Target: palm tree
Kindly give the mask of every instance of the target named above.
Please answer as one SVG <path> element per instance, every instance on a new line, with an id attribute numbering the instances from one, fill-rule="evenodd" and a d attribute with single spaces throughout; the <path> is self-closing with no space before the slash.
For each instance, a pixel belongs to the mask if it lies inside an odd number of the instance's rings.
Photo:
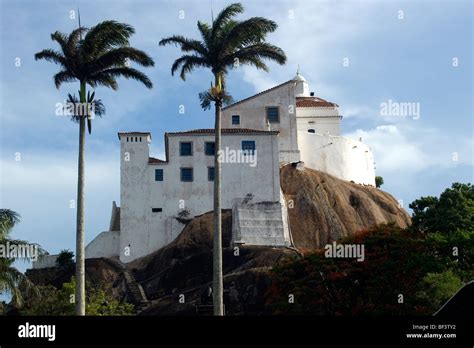
<path id="1" fill-rule="evenodd" d="M 20 307 L 23 303 L 24 297 L 28 297 L 38 295 L 38 290 L 30 280 L 22 273 L 13 266 L 15 258 L 0 257 L 0 293 L 8 292 L 12 295 L 11 302 L 14 307 Z M 0 244 L 6 246 L 7 244 L 19 246 L 28 244 L 28 242 L 21 240 L 10 239 L 9 234 L 15 225 L 20 222 L 20 218 L 19 214 L 12 210 L 8 209 L 0 209 Z M 38 248 L 38 251 L 42 252 L 42 248 Z"/>
<path id="2" fill-rule="evenodd" d="M 212 102 L 215 106 L 215 155 L 214 208 L 213 259 L 213 277 L 214 315 L 223 315 L 222 239 L 221 214 L 221 166 L 218 156 L 221 146 L 221 107 L 231 99 L 225 89 L 225 78 L 229 70 L 240 65 L 250 65 L 268 72 L 268 67 L 264 62 L 265 58 L 283 65 L 286 61 L 285 53 L 279 48 L 265 41 L 266 35 L 276 30 L 277 24 L 270 20 L 260 17 L 255 17 L 241 21 L 236 20 L 235 16 L 243 12 L 243 5 L 236 3 L 225 7 L 210 25 L 199 20 L 197 24 L 201 40 L 191 39 L 176 35 L 160 40 L 159 45 L 176 44 L 184 54 L 174 62 L 171 68 L 172 75 L 180 69 L 180 76 L 184 81 L 187 74 L 191 73 L 195 68 L 209 68 L 214 76 L 214 84 L 209 91 L 200 94 L 202 108 L 209 108 Z"/>
<path id="3" fill-rule="evenodd" d="M 68 97 L 66 109 L 68 112 L 72 108 L 71 116 L 71 120 L 76 123 L 79 123 L 82 116 L 85 114 L 87 115 L 87 126 L 89 134 L 91 134 L 92 128 L 92 121 L 95 116 L 102 117 L 105 113 L 105 106 L 101 99 L 95 100 L 95 92 L 90 93 L 88 90 L 86 100 L 86 105 L 81 105 L 79 99 L 74 95 L 68 94 Z"/>
<path id="4" fill-rule="evenodd" d="M 89 29 L 80 26 L 67 35 L 57 31 L 51 35 L 52 40 L 57 42 L 61 50 L 45 49 L 35 54 L 35 60 L 44 59 L 57 64 L 62 68 L 54 77 L 55 87 L 59 88 L 62 83 L 67 82 L 80 81 L 79 99 L 81 103 L 87 103 L 86 87 L 106 86 L 115 90 L 119 87 L 116 80 L 119 77 L 136 80 L 142 83 L 148 88 L 152 88 L 152 83 L 146 75 L 137 69 L 130 67 L 130 61 L 145 67 L 153 66 L 154 62 L 151 57 L 144 52 L 130 46 L 129 39 L 135 32 L 134 28 L 130 25 L 109 20 L 101 22 Z M 77 199 L 76 244 L 76 315 L 85 315 L 85 282 L 84 241 L 84 191 L 85 131 L 87 115 L 80 115 L 79 120 L 79 145 Z"/>

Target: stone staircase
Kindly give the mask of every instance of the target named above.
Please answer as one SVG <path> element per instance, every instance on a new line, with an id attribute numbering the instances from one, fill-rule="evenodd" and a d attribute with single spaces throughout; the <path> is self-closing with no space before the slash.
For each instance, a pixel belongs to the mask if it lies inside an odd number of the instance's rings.
<path id="1" fill-rule="evenodd" d="M 135 308 L 138 313 L 150 305 L 142 286 L 137 282 L 132 272 L 126 268 L 126 266 L 117 259 L 108 258 L 104 258 L 107 262 L 115 267 L 121 271 L 125 281 L 127 289 L 127 301 L 135 305 Z"/>

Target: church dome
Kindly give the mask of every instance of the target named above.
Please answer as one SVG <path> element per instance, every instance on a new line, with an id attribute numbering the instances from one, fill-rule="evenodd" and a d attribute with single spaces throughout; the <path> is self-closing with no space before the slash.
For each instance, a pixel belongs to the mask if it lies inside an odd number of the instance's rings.
<path id="1" fill-rule="evenodd" d="M 303 76 L 299 74 L 299 71 L 293 79 L 295 81 L 299 81 L 306 82 L 306 80 Z"/>

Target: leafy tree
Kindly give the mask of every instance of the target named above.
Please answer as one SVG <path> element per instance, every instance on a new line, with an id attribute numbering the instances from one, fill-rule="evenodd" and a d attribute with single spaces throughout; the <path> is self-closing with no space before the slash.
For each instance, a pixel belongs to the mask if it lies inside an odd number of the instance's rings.
<path id="1" fill-rule="evenodd" d="M 379 188 L 384 184 L 384 182 L 383 177 L 379 176 L 376 176 L 375 179 L 376 187 Z"/>
<path id="2" fill-rule="evenodd" d="M 445 271 L 438 273 L 427 273 L 423 279 L 424 289 L 420 291 L 418 295 L 420 298 L 428 303 L 430 303 L 436 307 L 439 307 L 456 293 L 464 284 L 458 276 L 454 274 L 452 270 L 449 269 Z"/>
<path id="3" fill-rule="evenodd" d="M 74 259 L 73 261 L 74 254 L 72 251 L 68 250 L 62 250 L 59 254 L 56 260 L 56 265 L 59 269 L 63 271 L 68 270 L 73 268 L 74 264 Z"/>
<path id="4" fill-rule="evenodd" d="M 91 28 L 80 27 L 74 30 L 69 35 L 56 31 L 50 37 L 59 44 L 61 50 L 45 49 L 35 54 L 35 60 L 43 59 L 57 64 L 62 68 L 54 77 L 54 82 L 57 89 L 65 82 L 80 81 L 79 100 L 80 104 L 87 104 L 91 96 L 86 90 L 88 84 L 93 88 L 100 86 L 108 87 L 114 90 L 118 89 L 117 77 L 136 80 L 142 83 L 148 88 L 152 88 L 152 82 L 144 73 L 130 66 L 131 61 L 143 67 L 154 66 L 154 61 L 146 53 L 130 46 L 129 38 L 136 32 L 132 26 L 111 20 L 99 23 Z M 72 118 L 79 123 L 79 141 L 76 236 L 76 270 L 77 284 L 76 294 L 77 302 L 76 311 L 77 315 L 85 315 L 85 280 L 84 213 L 85 205 L 84 201 L 85 173 L 85 136 L 86 118 L 90 133 L 91 127 L 91 116 L 87 114 Z"/>
<path id="5" fill-rule="evenodd" d="M 57 289 L 51 285 L 45 286 L 40 286 L 40 290 L 41 296 L 29 302 L 27 306 L 19 313 L 23 315 L 64 315 L 69 316 L 75 313 L 74 297 L 75 289 L 75 281 L 73 276 L 70 282 L 64 283 L 61 289 Z M 109 295 L 102 289 L 91 285 L 87 283 L 86 315 L 97 316 L 126 315 L 131 315 L 134 308 L 132 304 L 121 302 Z"/>
<path id="6" fill-rule="evenodd" d="M 411 204 L 414 214 L 413 226 L 406 229 L 397 228 L 392 224 L 376 226 L 339 242 L 365 245 L 365 262 L 359 262 L 349 259 L 326 258 L 322 250 L 307 255 L 301 260 L 288 260 L 272 270 L 272 285 L 267 294 L 267 303 L 271 312 L 275 313 L 335 315 L 394 315 L 432 314 L 465 283 L 474 278 L 474 231 L 472 227 L 472 186 L 468 184 L 454 184 L 439 197 L 423 197 Z M 288 294 L 295 294 L 295 304 L 288 304 Z M 398 294 L 404 294 L 403 303 L 397 303 Z"/>
<path id="7" fill-rule="evenodd" d="M 462 244 L 463 257 L 456 258 L 448 252 L 452 249 L 446 247 L 446 241 L 429 238 L 419 237 L 408 230 L 402 230 L 391 225 L 382 225 L 340 242 L 364 244 L 366 261 L 361 262 L 351 259 L 325 258 L 323 250 L 307 255 L 302 260 L 288 260 L 272 270 L 272 285 L 266 295 L 266 300 L 269 310 L 274 314 L 304 314 L 337 316 L 370 315 L 425 315 L 434 313 L 439 308 L 439 304 L 446 300 L 466 282 L 474 277 L 474 243 Z M 295 303 L 288 304 L 288 294 L 294 294 Z M 399 293 L 404 295 L 403 303 L 398 303 Z"/>
<path id="8" fill-rule="evenodd" d="M 446 234 L 451 233 L 457 230 L 468 231 L 474 231 L 474 187 L 470 184 L 453 183 L 451 188 L 446 189 L 439 197 L 427 196 L 416 200 L 408 206 L 413 210 L 412 223 L 413 230 L 424 232 L 440 232 Z"/>
<path id="9" fill-rule="evenodd" d="M 231 101 L 231 97 L 226 90 L 225 79 L 229 70 L 242 65 L 250 65 L 268 72 L 268 68 L 264 60 L 274 61 L 283 65 L 286 61 L 285 53 L 279 48 L 265 41 L 267 35 L 277 29 L 277 23 L 261 17 L 254 17 L 241 21 L 236 20 L 235 16 L 243 12 L 244 8 L 241 4 L 235 3 L 224 8 L 210 24 L 198 21 L 197 25 L 202 40 L 189 39 L 179 35 L 175 35 L 161 40 L 160 45 L 174 44 L 180 47 L 184 54 L 174 62 L 171 68 L 172 75 L 180 69 L 180 76 L 184 81 L 186 76 L 196 68 L 209 68 L 215 78 L 210 90 L 200 93 L 201 106 L 207 110 L 214 102 L 215 110 L 215 153 L 214 166 L 215 170 L 214 191 L 213 277 L 214 309 L 214 315 L 223 315 L 222 244 L 221 189 L 221 164 L 218 157 L 221 146 L 221 110 L 223 105 Z"/>

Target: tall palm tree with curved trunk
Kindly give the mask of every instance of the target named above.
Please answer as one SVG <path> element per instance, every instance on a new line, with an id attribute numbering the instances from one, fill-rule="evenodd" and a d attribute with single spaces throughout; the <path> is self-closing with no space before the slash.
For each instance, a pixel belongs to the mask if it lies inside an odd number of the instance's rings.
<path id="1" fill-rule="evenodd" d="M 117 78 L 122 77 L 136 80 L 142 83 L 148 88 L 152 89 L 152 83 L 146 75 L 137 69 L 130 67 L 130 61 L 145 67 L 153 66 L 154 62 L 151 57 L 144 52 L 130 46 L 129 39 L 135 32 L 133 27 L 124 23 L 108 20 L 99 23 L 89 29 L 80 26 L 67 35 L 57 31 L 51 35 L 52 40 L 59 44 L 61 50 L 45 49 L 35 54 L 35 60 L 43 59 L 57 64 L 62 68 L 54 77 L 55 87 L 59 88 L 63 83 L 68 82 L 78 81 L 80 86 L 79 95 L 79 103 L 87 103 L 86 89 L 88 85 L 93 88 L 100 86 L 110 87 L 114 90 L 118 89 Z M 84 208 L 85 204 L 84 199 L 84 177 L 86 119 L 90 122 L 91 116 L 87 113 L 78 117 L 79 129 L 78 181 L 77 190 L 76 250 L 76 315 L 85 315 L 85 291 Z"/>
<path id="2" fill-rule="evenodd" d="M 221 213 L 221 164 L 219 160 L 219 152 L 221 148 L 221 110 L 223 105 L 231 99 L 225 88 L 225 79 L 230 69 L 245 65 L 250 65 L 265 71 L 269 70 L 263 60 L 271 60 L 283 65 L 287 61 L 283 50 L 265 41 L 267 34 L 276 30 L 277 24 L 270 20 L 260 17 L 254 17 L 240 21 L 234 18 L 244 12 L 242 4 L 236 3 L 225 7 L 210 24 L 198 21 L 197 25 L 201 38 L 200 40 L 191 39 L 176 35 L 160 40 L 160 45 L 174 44 L 179 47 L 184 54 L 174 62 L 171 68 L 172 76 L 180 69 L 180 76 L 184 81 L 186 76 L 196 68 L 206 68 L 211 70 L 214 78 L 214 85 L 210 84 L 212 89 L 200 94 L 201 106 L 206 109 L 213 103 L 215 107 L 215 147 L 214 214 L 213 253 L 213 283 L 214 315 L 223 315 L 222 238 Z"/>

